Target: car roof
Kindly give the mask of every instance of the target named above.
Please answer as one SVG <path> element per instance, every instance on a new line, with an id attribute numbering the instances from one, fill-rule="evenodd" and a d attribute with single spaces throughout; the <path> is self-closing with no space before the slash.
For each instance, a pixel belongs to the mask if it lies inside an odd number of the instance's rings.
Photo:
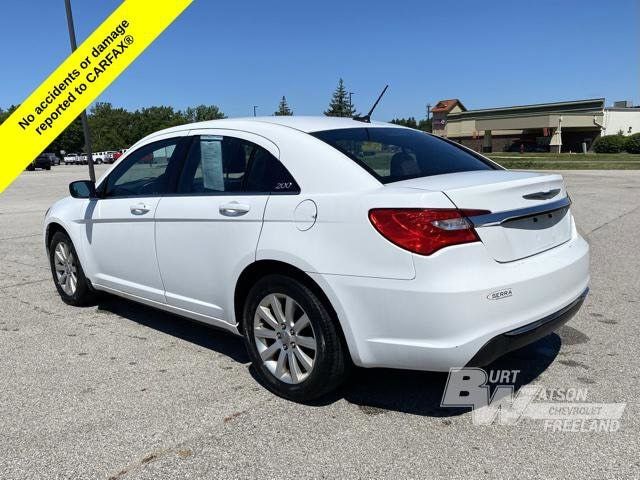
<path id="1" fill-rule="evenodd" d="M 285 126 L 309 133 L 326 130 L 352 128 L 397 126 L 384 122 L 379 122 L 373 121 L 369 123 L 355 120 L 351 118 L 345 117 L 311 116 L 274 116 L 270 117 L 255 117 L 255 121 L 268 123 Z M 244 120 L 251 121 L 254 120 L 250 117 Z"/>
<path id="2" fill-rule="evenodd" d="M 251 124 L 269 124 L 282 126 L 309 133 L 326 130 L 353 128 L 388 127 L 399 128 L 406 128 L 401 126 L 384 122 L 373 121 L 369 123 L 355 120 L 351 118 L 341 117 L 315 116 L 265 116 L 261 117 L 247 117 L 213 120 L 172 127 L 155 133 L 169 133 L 176 131 L 185 130 L 185 128 L 226 128 L 224 127 L 236 128 L 243 124 L 246 128 L 250 128 Z"/>

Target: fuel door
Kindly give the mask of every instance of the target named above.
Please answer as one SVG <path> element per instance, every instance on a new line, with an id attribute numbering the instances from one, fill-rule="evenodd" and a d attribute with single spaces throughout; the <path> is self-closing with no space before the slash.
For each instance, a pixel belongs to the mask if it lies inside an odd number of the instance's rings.
<path id="1" fill-rule="evenodd" d="M 313 227 L 317 218 L 317 206 L 313 200 L 307 199 L 299 203 L 294 212 L 294 218 L 296 226 L 300 231 L 306 231 Z"/>

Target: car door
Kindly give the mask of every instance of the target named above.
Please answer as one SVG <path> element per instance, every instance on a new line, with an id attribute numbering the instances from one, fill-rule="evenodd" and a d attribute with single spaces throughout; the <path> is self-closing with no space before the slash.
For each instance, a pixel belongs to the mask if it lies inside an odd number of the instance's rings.
<path id="1" fill-rule="evenodd" d="M 156 242 L 159 267 L 164 280 L 166 300 L 169 304 L 219 320 L 230 322 L 233 316 L 228 314 L 233 307 L 233 292 L 236 280 L 243 269 L 255 260 L 255 254 L 270 189 L 250 174 L 252 170 L 256 172 L 265 161 L 275 161 L 279 153 L 275 145 L 259 136 L 236 131 L 216 130 L 191 131 L 193 138 L 175 194 L 161 199 L 156 215 Z"/>
<path id="2" fill-rule="evenodd" d="M 98 187 L 99 198 L 87 224 L 87 237 L 88 249 L 93 261 L 92 281 L 98 285 L 157 302 L 165 303 L 164 288 L 156 260 L 154 216 L 161 196 L 173 189 L 184 157 L 186 136 L 173 136 L 146 144 L 130 154 L 109 175 Z"/>

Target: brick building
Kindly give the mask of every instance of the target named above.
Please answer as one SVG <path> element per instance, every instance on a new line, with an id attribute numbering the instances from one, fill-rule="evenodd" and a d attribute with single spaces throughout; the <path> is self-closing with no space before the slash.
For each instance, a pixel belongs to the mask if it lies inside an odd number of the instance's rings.
<path id="1" fill-rule="evenodd" d="M 640 132 L 640 108 L 632 107 L 630 102 L 616 102 L 613 107 L 605 107 L 605 98 L 473 110 L 467 110 L 459 99 L 440 100 L 432 110 L 433 116 L 433 133 L 449 138 L 478 151 L 490 152 L 507 151 L 526 151 L 581 152 L 584 143 L 589 150 L 595 139 L 601 135 L 615 134 L 621 131 L 625 135 Z"/>

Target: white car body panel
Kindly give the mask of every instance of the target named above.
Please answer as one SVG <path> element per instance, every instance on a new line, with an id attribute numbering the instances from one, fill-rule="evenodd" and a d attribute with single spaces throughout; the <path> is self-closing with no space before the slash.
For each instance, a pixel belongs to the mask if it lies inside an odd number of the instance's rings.
<path id="1" fill-rule="evenodd" d="M 92 252 L 93 268 L 89 273 L 94 284 L 108 287 L 155 301 L 164 301 L 164 289 L 156 259 L 154 215 L 160 198 L 155 197 L 140 197 L 138 198 L 120 198 L 94 202 L 96 206 L 86 223 L 85 250 Z M 139 206 L 149 210 L 146 214 L 132 214 L 132 209 Z"/>
<path id="2" fill-rule="evenodd" d="M 299 185 L 301 194 L 166 196 L 87 200 L 66 198 L 53 205 L 45 218 L 45 234 L 54 222 L 66 230 L 73 241 L 86 274 L 94 287 L 238 333 L 234 299 L 235 286 L 242 272 L 256 261 L 274 260 L 296 267 L 311 277 L 327 296 L 340 322 L 352 358 L 358 366 L 441 370 L 465 365 L 486 342 L 497 335 L 527 325 L 570 304 L 588 287 L 588 246 L 576 230 L 570 211 L 558 222 L 531 236 L 529 227 L 516 225 L 511 232 L 501 226 L 481 226 L 476 229 L 481 241 L 448 247 L 428 256 L 416 255 L 391 243 L 375 230 L 367 216 L 372 208 L 404 208 L 477 209 L 498 212 L 549 203 L 567 196 L 561 175 L 493 170 L 430 176 L 383 185 L 368 172 L 334 148 L 305 132 L 366 126 L 349 119 L 289 117 L 231 119 L 181 126 L 152 134 L 135 144 L 101 177 L 98 185 L 137 148 L 164 138 L 192 135 L 230 135 L 257 143 L 282 162 Z M 222 216 L 219 208 L 233 201 L 248 207 L 247 215 L 236 217 Z M 560 190 L 552 199 L 530 200 L 522 198 L 524 193 Z M 490 293 L 510 288 L 512 296 L 491 301 Z M 149 213 L 132 216 L 131 207 L 143 202 Z M 403 128 L 374 122 L 367 127 Z"/>
<path id="3" fill-rule="evenodd" d="M 158 263 L 164 283 L 166 300 L 169 305 L 188 310 L 223 321 L 235 326 L 235 319 L 233 299 L 228 296 L 229 286 L 221 278 L 237 279 L 244 268 L 255 261 L 255 251 L 262 228 L 263 216 L 269 195 L 226 195 L 180 196 L 166 196 L 161 199 L 156 215 L 156 243 Z M 195 128 L 189 130 L 189 135 L 232 136 L 256 143 L 278 158 L 280 153 L 274 143 L 259 135 L 232 129 L 205 129 Z M 234 203 L 248 207 L 248 213 L 237 217 L 224 216 L 220 208 Z"/>
<path id="4" fill-rule="evenodd" d="M 162 198 L 156 216 L 156 239 L 158 263 L 166 291 L 166 300 L 168 304 L 222 320 L 235 325 L 235 316 L 233 312 L 233 301 L 229 302 L 229 285 L 225 279 L 237 279 L 244 268 L 255 261 L 255 253 L 262 226 L 262 220 L 268 195 L 247 197 L 247 196 L 224 195 L 184 198 L 176 196 Z M 248 207 L 248 213 L 240 217 L 228 217 L 221 214 L 220 207 L 234 203 Z"/>

